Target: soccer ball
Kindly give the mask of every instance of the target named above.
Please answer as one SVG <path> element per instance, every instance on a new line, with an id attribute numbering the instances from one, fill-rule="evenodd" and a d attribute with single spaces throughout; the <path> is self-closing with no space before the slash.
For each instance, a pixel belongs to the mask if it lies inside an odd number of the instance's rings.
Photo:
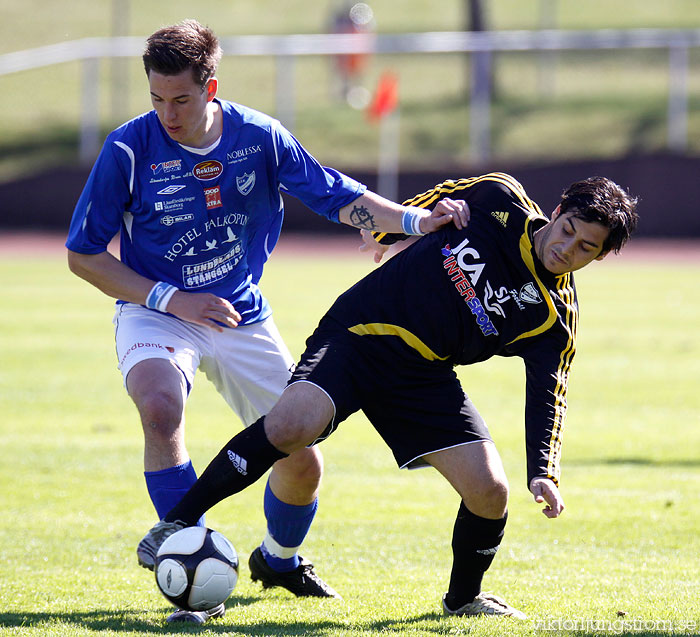
<path id="1" fill-rule="evenodd" d="M 192 611 L 209 610 L 224 602 L 230 595 L 235 587 L 238 577 L 238 558 L 235 548 L 222 534 L 207 528 L 196 526 L 185 528 L 173 534 L 165 540 L 158 551 L 155 562 L 155 577 L 159 589 L 168 601 L 182 609 Z"/>

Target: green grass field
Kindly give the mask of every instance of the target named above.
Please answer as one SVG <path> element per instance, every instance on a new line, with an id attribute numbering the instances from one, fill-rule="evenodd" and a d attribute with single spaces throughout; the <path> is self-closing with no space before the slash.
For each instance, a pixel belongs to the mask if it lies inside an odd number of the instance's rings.
<path id="1" fill-rule="evenodd" d="M 323 446 L 327 468 L 318 515 L 302 552 L 343 596 L 345 601 L 298 600 L 282 590 L 265 591 L 250 582 L 246 559 L 265 533 L 261 508 L 263 481 L 210 511 L 207 522 L 233 540 L 241 558 L 240 581 L 229 603 L 227 616 L 202 628 L 165 626 L 169 606 L 157 591 L 151 574 L 136 566 L 135 545 L 154 520 L 141 474 L 142 440 L 135 411 L 122 388 L 113 350 L 111 301 L 69 273 L 61 256 L 0 258 L 0 459 L 2 514 L 0 518 L 0 634 L 29 636 L 136 635 L 191 633 L 246 635 L 475 635 L 618 634 L 641 635 L 698 634 L 700 630 L 700 391 L 700 303 L 696 295 L 700 264 L 616 258 L 578 273 L 581 314 L 578 354 L 571 380 L 569 420 L 565 437 L 562 490 L 568 509 L 558 521 L 546 520 L 525 489 L 523 437 L 523 368 L 518 360 L 496 360 L 462 371 L 463 383 L 489 423 L 511 481 L 510 519 L 505 540 L 484 585 L 528 613 L 529 621 L 442 618 L 439 605 L 449 577 L 451 528 L 459 500 L 434 471 L 402 472 L 362 415 L 351 418 Z M 313 254 L 303 258 L 277 252 L 268 266 L 262 285 L 276 308 L 276 320 L 294 355 L 335 295 L 373 266 L 350 250 L 329 260 Z M 195 386 L 188 408 L 188 447 L 199 471 L 240 425 L 203 377 Z"/>

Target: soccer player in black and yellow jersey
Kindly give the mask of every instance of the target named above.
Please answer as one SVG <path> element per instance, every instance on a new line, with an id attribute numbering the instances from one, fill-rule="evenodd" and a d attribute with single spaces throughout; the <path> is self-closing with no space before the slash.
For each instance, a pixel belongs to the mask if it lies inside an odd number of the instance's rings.
<path id="1" fill-rule="evenodd" d="M 453 615 L 507 615 L 523 619 L 524 614 L 495 596 L 481 592 L 481 582 L 498 549 L 506 526 L 508 484 L 501 461 L 484 421 L 460 385 L 453 367 L 483 361 L 495 355 L 522 358 L 527 375 L 525 420 L 528 486 L 547 518 L 557 518 L 565 508 L 558 486 L 569 371 L 575 351 L 578 308 L 572 272 L 621 249 L 637 225 L 636 200 L 607 178 L 595 177 L 572 184 L 548 219 L 514 178 L 499 172 L 478 177 L 447 181 L 405 203 L 428 209 L 441 200 L 465 200 L 471 215 L 466 229 L 449 224 L 415 241 L 341 295 L 320 321 L 284 393 L 270 413 L 228 442 L 188 493 L 142 541 L 141 547 L 156 550 L 162 536 L 194 523 L 212 505 L 253 483 L 278 459 L 326 437 L 349 415 L 361 409 L 393 452 L 399 467 L 434 466 L 462 497 L 452 537 L 453 563 L 448 591 L 443 598 L 443 611 Z M 372 244 L 380 259 L 384 245 L 407 236 L 374 233 Z M 408 233 L 421 234 L 421 219 L 408 212 L 402 227 Z"/>

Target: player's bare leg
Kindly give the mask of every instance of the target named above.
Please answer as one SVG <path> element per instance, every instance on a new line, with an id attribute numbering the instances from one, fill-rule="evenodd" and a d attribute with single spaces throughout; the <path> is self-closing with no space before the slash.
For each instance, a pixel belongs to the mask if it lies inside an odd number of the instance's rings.
<path id="1" fill-rule="evenodd" d="M 462 445 L 424 456 L 425 460 L 438 470 L 450 483 L 460 495 L 468 509 L 475 514 L 488 519 L 501 519 L 506 511 L 509 491 L 508 482 L 500 457 L 494 443 L 486 441 Z"/>
<path id="2" fill-rule="evenodd" d="M 144 474 L 148 491 L 159 518 L 163 517 L 179 500 L 195 482 L 197 477 L 185 445 L 185 420 L 184 411 L 187 394 L 184 376 L 178 368 L 169 360 L 153 358 L 139 362 L 129 371 L 126 384 L 128 392 L 139 412 L 144 435 Z M 204 525 L 203 517 L 198 524 Z"/>
<path id="3" fill-rule="evenodd" d="M 183 375 L 170 361 L 162 359 L 148 359 L 136 364 L 127 376 L 127 390 L 139 412 L 144 434 L 144 467 L 147 485 L 154 505 L 160 517 L 171 507 L 196 479 L 185 444 L 185 427 L 184 408 L 186 400 L 186 389 Z M 176 611 L 167 617 L 167 623 L 187 623 L 204 624 L 208 619 L 224 616 L 226 607 L 222 604 L 211 610 L 196 612 L 182 610 Z M 161 541 L 182 527 L 178 525 L 166 525 L 161 534 Z M 146 568 L 152 568 L 152 558 L 137 551 L 140 564 Z"/>
<path id="4" fill-rule="evenodd" d="M 424 458 L 445 477 L 460 495 L 462 499 L 455 524 L 452 541 L 453 565 L 449 588 L 443 599 L 444 613 L 452 615 L 505 615 L 524 620 L 525 615 L 496 596 L 481 591 L 481 580 L 494 558 L 502 539 L 507 517 L 508 483 L 500 457 L 494 444 L 488 441 L 463 445 L 428 455 Z"/>
<path id="5" fill-rule="evenodd" d="M 275 463 L 269 479 L 270 486 L 277 497 L 287 503 L 299 506 L 307 505 L 315 500 L 318 494 L 323 471 L 323 457 L 319 449 L 315 447 L 302 449 Z"/>
<path id="6" fill-rule="evenodd" d="M 169 361 L 164 359 L 149 359 L 136 364 L 129 373 L 127 379 L 127 390 L 139 412 L 144 434 L 144 471 L 158 471 L 185 463 L 189 458 L 185 445 L 184 428 L 185 424 L 184 411 L 186 392 L 183 374 Z"/>
<path id="7" fill-rule="evenodd" d="M 309 382 L 299 381 L 288 386 L 276 404 L 265 418 L 265 432 L 271 444 L 281 451 L 290 455 L 312 443 L 319 436 L 334 417 L 334 405 L 326 393 L 318 387 Z"/>

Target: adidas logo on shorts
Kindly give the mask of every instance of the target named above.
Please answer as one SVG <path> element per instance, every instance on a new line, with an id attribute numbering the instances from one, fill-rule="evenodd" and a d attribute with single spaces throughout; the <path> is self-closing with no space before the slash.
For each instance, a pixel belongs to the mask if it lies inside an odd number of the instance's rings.
<path id="1" fill-rule="evenodd" d="M 237 471 L 243 475 L 247 475 L 247 461 L 229 449 L 227 453 L 230 460 Z"/>

